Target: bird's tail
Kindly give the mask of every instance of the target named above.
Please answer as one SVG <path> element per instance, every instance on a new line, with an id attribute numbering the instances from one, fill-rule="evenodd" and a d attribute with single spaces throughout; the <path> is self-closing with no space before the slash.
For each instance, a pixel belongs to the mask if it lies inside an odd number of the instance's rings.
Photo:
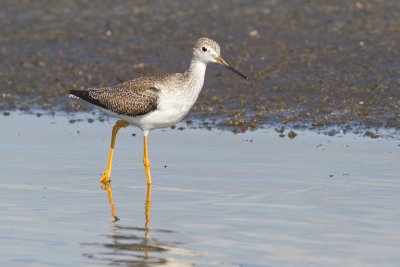
<path id="1" fill-rule="evenodd" d="M 81 99 L 87 99 L 88 97 L 89 92 L 86 90 L 70 90 L 69 92 L 69 96 L 70 98 Z"/>

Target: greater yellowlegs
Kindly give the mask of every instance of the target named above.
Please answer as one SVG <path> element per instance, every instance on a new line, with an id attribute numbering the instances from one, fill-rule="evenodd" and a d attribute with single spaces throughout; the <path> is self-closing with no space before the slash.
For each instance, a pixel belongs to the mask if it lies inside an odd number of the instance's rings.
<path id="1" fill-rule="evenodd" d="M 137 78 L 112 87 L 98 88 L 90 88 L 86 90 L 70 90 L 70 96 L 76 98 L 82 99 L 97 106 L 106 113 L 119 118 L 112 130 L 111 146 L 107 166 L 100 180 L 103 184 L 107 183 L 110 179 L 115 140 L 118 130 L 132 124 L 142 129 L 144 137 L 144 152 L 143 161 L 148 185 L 152 184 L 150 173 L 150 161 L 148 157 L 148 137 L 149 131 L 158 128 L 168 127 L 174 125 L 185 117 L 195 103 L 203 86 L 207 63 L 218 63 L 244 78 L 248 79 L 245 75 L 235 69 L 222 58 L 220 54 L 220 47 L 218 43 L 208 38 L 200 38 L 195 43 L 193 50 L 193 56 L 188 70 L 183 73 L 167 74 L 156 76 Z"/>

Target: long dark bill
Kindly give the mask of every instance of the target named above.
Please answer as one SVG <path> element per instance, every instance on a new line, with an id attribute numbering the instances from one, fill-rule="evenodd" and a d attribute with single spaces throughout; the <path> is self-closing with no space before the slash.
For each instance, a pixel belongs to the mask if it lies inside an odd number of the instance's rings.
<path id="1" fill-rule="evenodd" d="M 237 74 L 243 78 L 246 79 L 248 79 L 248 77 L 244 75 L 244 74 L 239 71 L 235 69 L 229 64 L 221 57 L 217 57 L 216 59 L 218 63 L 227 68 L 233 72 Z"/>

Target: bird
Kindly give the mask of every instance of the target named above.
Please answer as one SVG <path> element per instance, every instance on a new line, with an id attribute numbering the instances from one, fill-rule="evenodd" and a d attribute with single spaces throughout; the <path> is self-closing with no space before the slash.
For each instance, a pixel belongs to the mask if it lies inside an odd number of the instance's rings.
<path id="1" fill-rule="evenodd" d="M 115 142 L 118 131 L 122 128 L 132 125 L 136 126 L 142 130 L 143 134 L 143 163 L 148 186 L 152 184 L 150 169 L 150 162 L 148 152 L 148 135 L 151 130 L 173 126 L 184 118 L 189 112 L 197 100 L 200 93 L 203 87 L 207 64 L 212 63 L 216 63 L 225 67 L 243 78 L 247 80 L 249 78 L 233 67 L 221 57 L 221 50 L 219 44 L 215 41 L 209 38 L 204 37 L 197 40 L 194 44 L 191 62 L 188 69 L 183 73 L 164 74 L 155 76 L 146 76 L 133 79 L 111 87 L 94 88 L 90 88 L 83 90 L 69 90 L 69 97 L 81 99 L 96 106 L 106 113 L 119 119 L 112 128 L 111 142 L 106 170 L 102 174 L 100 182 L 104 184 L 109 183 L 111 175 L 112 164 Z"/>

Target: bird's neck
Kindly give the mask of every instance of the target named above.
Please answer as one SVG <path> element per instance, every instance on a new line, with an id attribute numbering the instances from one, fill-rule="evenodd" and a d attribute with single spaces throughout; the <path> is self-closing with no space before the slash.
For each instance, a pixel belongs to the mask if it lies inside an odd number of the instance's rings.
<path id="1" fill-rule="evenodd" d="M 192 59 L 189 69 L 186 71 L 184 75 L 186 76 L 187 84 L 186 88 L 192 92 L 193 93 L 194 92 L 198 95 L 203 87 L 206 69 L 206 63 L 199 61 L 196 59 Z"/>

